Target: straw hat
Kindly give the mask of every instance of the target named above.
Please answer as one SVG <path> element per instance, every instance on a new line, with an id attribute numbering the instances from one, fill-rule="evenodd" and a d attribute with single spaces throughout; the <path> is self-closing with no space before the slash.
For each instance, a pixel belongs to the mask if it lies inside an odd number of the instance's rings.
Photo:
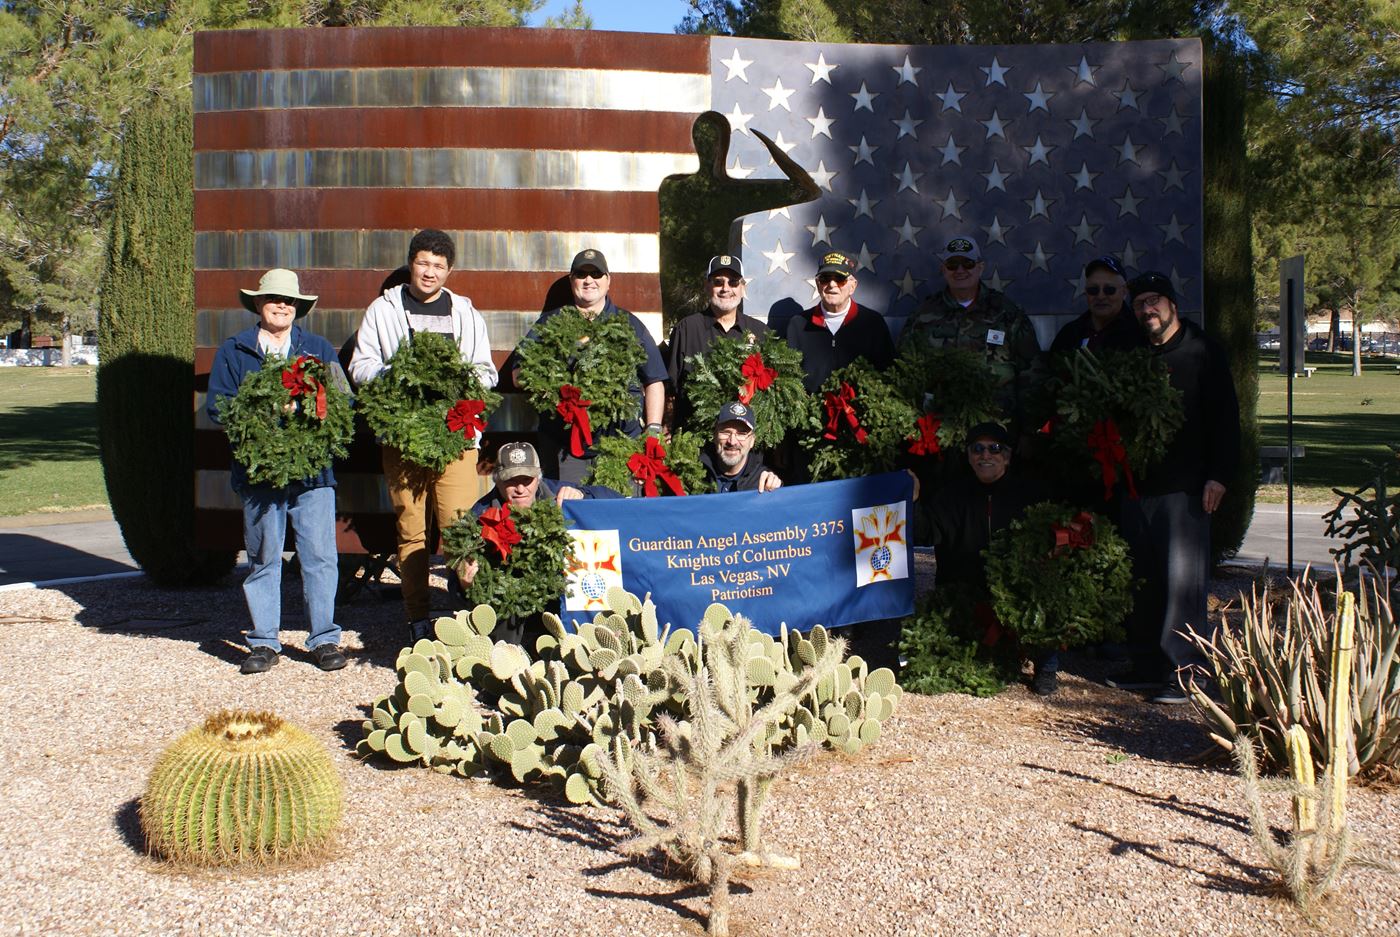
<path id="1" fill-rule="evenodd" d="M 257 312 L 255 301 L 256 297 L 270 295 L 290 297 L 296 301 L 296 318 L 303 317 L 312 310 L 318 298 L 316 295 L 306 295 L 301 292 L 298 276 L 293 270 L 277 268 L 268 271 L 263 275 L 256 290 L 240 289 L 242 305 L 251 312 Z"/>

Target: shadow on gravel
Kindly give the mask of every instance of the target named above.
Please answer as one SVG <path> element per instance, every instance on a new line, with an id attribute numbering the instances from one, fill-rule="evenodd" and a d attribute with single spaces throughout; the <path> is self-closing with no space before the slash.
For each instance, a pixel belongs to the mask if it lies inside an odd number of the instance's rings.
<path id="1" fill-rule="evenodd" d="M 332 730 L 344 748 L 353 755 L 356 751 L 357 743 L 364 737 L 363 722 L 371 717 L 372 705 L 365 703 L 357 707 L 362 715 L 360 719 L 346 719 L 334 724 Z M 389 759 L 370 759 L 376 762 Z"/>
<path id="2" fill-rule="evenodd" d="M 553 803 L 536 799 L 535 804 L 535 813 L 540 822 L 533 824 L 513 820 L 510 825 L 514 829 L 528 833 L 539 832 L 563 842 L 602 852 L 612 852 L 627 835 L 627 831 L 616 823 L 599 821 L 586 815 L 579 809 L 560 803 Z"/>
<path id="3" fill-rule="evenodd" d="M 146 856 L 146 845 L 139 818 L 139 798 L 133 798 L 121 806 L 113 818 L 113 823 L 123 842 L 129 849 L 141 856 Z"/>
<path id="4" fill-rule="evenodd" d="M 1249 877 L 1245 878 L 1208 872 L 1174 860 L 1161 853 L 1161 844 L 1127 839 L 1110 831 L 1078 822 L 1069 825 L 1080 832 L 1097 835 L 1112 843 L 1109 849 L 1110 855 L 1117 856 L 1134 853 L 1170 868 L 1199 875 L 1206 881 L 1201 887 L 1214 891 L 1251 896 L 1271 893 L 1275 888 L 1263 869 L 1243 863 L 1218 847 L 1189 837 L 1174 839 L 1171 843 L 1201 848 L 1216 854 L 1228 864 Z"/>
<path id="5" fill-rule="evenodd" d="M 1190 706 L 1171 708 L 1146 704 L 1140 696 L 1116 690 L 1105 690 L 1084 698 L 1074 698 L 1062 693 L 1047 699 L 1044 703 L 1049 711 L 1047 726 L 1049 732 L 1073 739 L 1096 742 L 1129 754 L 1162 762 L 1202 764 L 1210 760 L 1215 748 L 1208 738 Z"/>
<path id="6" fill-rule="evenodd" d="M 1074 780 L 1086 782 L 1100 788 L 1109 788 L 1140 799 L 1159 809 L 1171 811 L 1187 817 L 1231 829 L 1247 836 L 1251 833 L 1247 818 L 1240 814 L 1221 810 L 1211 805 L 1184 800 L 1173 794 L 1165 797 L 1144 792 L 1120 783 L 1091 775 L 1029 762 L 1022 762 L 1021 767 L 1046 772 Z"/>

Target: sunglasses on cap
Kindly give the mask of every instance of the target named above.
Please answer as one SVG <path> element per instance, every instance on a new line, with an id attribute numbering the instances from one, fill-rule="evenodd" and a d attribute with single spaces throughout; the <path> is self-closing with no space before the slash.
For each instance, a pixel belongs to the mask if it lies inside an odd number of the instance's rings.
<path id="1" fill-rule="evenodd" d="M 943 263 L 944 268 L 951 271 L 958 270 L 970 271 L 976 267 L 978 262 L 967 258 L 950 258 Z"/>
<path id="2" fill-rule="evenodd" d="M 971 453 L 976 455 L 987 454 L 997 455 L 1009 450 L 1009 446 L 996 442 L 989 443 L 976 442 L 969 444 L 968 448 Z"/>
<path id="3" fill-rule="evenodd" d="M 1094 285 L 1085 287 L 1084 292 L 1090 296 L 1097 296 L 1101 293 L 1106 296 L 1114 296 L 1118 291 L 1118 287 L 1114 285 L 1107 285 L 1101 286 Z"/>
<path id="4" fill-rule="evenodd" d="M 817 275 L 817 281 L 822 284 L 833 283 L 839 286 L 845 284 L 849 276 L 837 273 L 830 272 Z"/>

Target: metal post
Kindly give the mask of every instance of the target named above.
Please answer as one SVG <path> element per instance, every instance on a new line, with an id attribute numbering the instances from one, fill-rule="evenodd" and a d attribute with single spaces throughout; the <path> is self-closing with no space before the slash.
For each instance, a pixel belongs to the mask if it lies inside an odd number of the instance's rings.
<path id="1" fill-rule="evenodd" d="M 1295 373 L 1294 345 L 1295 341 L 1294 331 L 1296 310 L 1295 305 L 1295 281 L 1289 277 L 1285 296 L 1287 322 L 1286 335 L 1287 348 L 1284 360 L 1288 361 L 1286 396 L 1286 477 L 1287 499 L 1286 528 L 1287 566 L 1288 574 L 1292 575 L 1294 571 L 1293 478 L 1294 427 L 1293 414 L 1293 389 Z"/>

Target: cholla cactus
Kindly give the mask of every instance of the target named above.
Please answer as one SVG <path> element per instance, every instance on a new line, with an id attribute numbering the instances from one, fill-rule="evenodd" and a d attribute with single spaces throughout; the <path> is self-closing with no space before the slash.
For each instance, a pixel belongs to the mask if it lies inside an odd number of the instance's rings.
<path id="1" fill-rule="evenodd" d="M 755 708 L 750 679 L 752 630 L 748 621 L 717 605 L 710 607 L 700 628 L 700 658 L 692 668 L 676 657 L 662 663 L 688 700 L 688 722 L 664 713 L 657 718 L 658 737 L 638 746 L 619 734 L 600 763 L 609 798 L 619 805 L 639 834 L 621 848 L 634 855 L 660 850 L 711 889 L 710 935 L 728 935 L 730 873 L 736 863 L 793 869 L 798 860 L 769 854 L 759 838 L 761 815 L 774 778 L 820 748 L 813 742 L 775 754 L 769 747 L 783 732 L 781 726 L 825 680 L 833 680 L 845 648 L 841 640 L 823 640 L 823 646 L 790 681 L 785 681 L 762 706 Z M 741 829 L 743 850 L 735 854 L 724 845 L 726 818 L 733 812 Z"/>

